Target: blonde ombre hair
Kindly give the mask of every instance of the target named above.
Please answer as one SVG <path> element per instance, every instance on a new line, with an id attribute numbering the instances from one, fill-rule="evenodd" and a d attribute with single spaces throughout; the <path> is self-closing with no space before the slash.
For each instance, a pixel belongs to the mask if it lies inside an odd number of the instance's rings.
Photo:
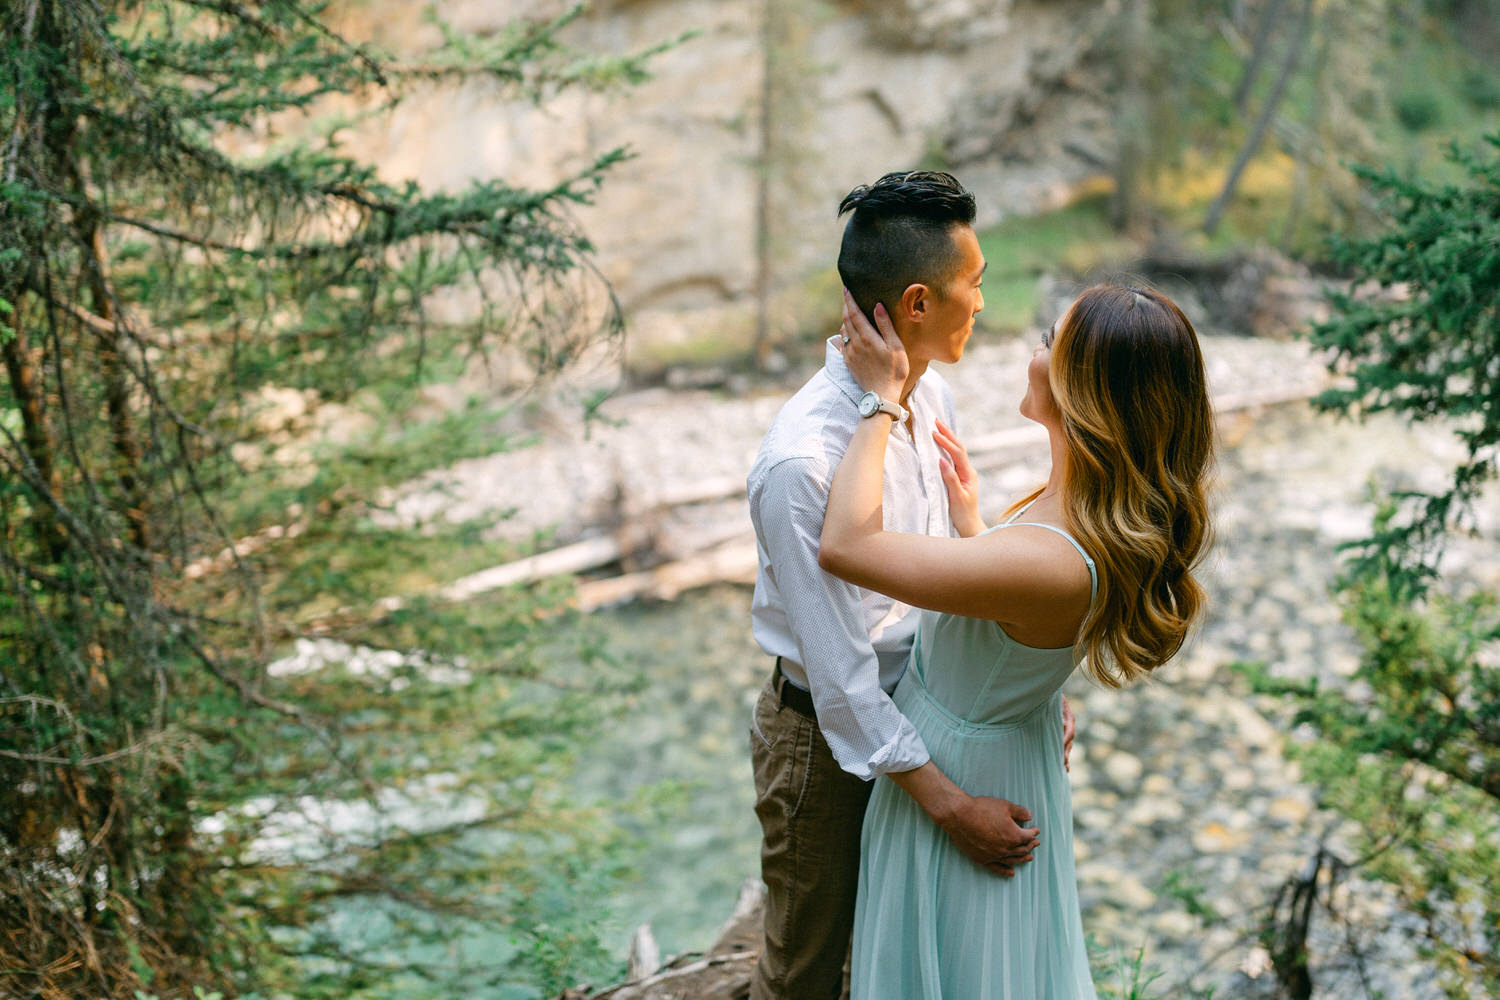
<path id="1" fill-rule="evenodd" d="M 1205 482 L 1213 457 L 1213 425 L 1202 356 L 1192 323 L 1170 299 L 1153 290 L 1098 284 L 1082 293 L 1059 324 L 1052 343 L 1049 371 L 1050 392 L 1060 416 L 1066 447 L 1062 506 L 1067 528 L 1096 562 L 1099 590 L 1080 628 L 1077 644 L 1086 658 L 1085 672 L 1114 689 L 1141 678 L 1174 656 L 1202 612 L 1206 595 L 1192 572 L 1211 540 Z"/>

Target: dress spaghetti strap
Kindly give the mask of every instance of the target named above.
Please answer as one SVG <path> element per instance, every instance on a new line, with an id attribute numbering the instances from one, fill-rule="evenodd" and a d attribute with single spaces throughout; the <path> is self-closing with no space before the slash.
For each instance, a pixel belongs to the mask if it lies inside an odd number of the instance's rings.
<path id="1" fill-rule="evenodd" d="M 1098 586 L 1098 577 L 1095 563 L 1075 538 L 1068 532 L 1055 526 L 1039 522 L 1021 522 L 1016 519 L 1024 515 L 1036 501 L 1034 497 L 1004 521 L 988 530 L 992 531 L 1000 528 L 1012 526 L 1034 526 L 1044 528 L 1062 536 L 1076 549 L 1085 562 L 1090 574 L 1091 584 L 1090 608 L 1097 594 Z"/>
<path id="2" fill-rule="evenodd" d="M 1078 552 L 1085 562 L 1089 571 L 1091 579 L 1091 588 L 1090 607 L 1097 595 L 1098 583 L 1097 571 L 1094 561 L 1085 551 L 1077 540 L 1068 532 L 1055 526 L 1039 522 L 1024 522 L 1008 521 L 998 527 L 1017 526 L 1033 526 L 1047 529 L 1065 538 Z"/>

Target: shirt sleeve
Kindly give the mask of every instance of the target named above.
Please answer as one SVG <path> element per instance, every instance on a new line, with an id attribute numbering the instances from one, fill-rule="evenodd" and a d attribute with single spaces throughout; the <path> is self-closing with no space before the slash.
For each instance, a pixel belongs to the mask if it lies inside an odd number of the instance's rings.
<path id="1" fill-rule="evenodd" d="M 759 491 L 757 511 L 763 541 L 778 588 L 786 600 L 786 614 L 808 679 L 819 725 L 836 760 L 844 770 L 867 781 L 887 772 L 911 770 L 931 759 L 920 737 L 879 684 L 879 666 L 871 644 L 859 589 L 821 570 L 817 557 L 832 472 L 824 460 L 797 458 L 782 461 L 768 471 Z"/>

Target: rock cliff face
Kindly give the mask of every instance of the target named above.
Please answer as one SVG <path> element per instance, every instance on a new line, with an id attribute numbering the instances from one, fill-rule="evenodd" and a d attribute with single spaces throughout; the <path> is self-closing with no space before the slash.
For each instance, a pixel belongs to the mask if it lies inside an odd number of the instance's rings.
<path id="1" fill-rule="evenodd" d="M 391 177 L 450 187 L 495 174 L 521 183 L 548 184 L 611 146 L 629 146 L 637 157 L 617 170 L 581 218 L 638 334 L 662 337 L 745 321 L 756 286 L 766 47 L 763 43 L 767 0 L 603 0 L 570 28 L 570 41 L 590 51 L 637 52 L 691 30 L 697 34 L 654 60 L 654 79 L 623 94 L 567 94 L 541 108 L 501 99 L 484 83 L 414 95 L 390 118 L 358 131 L 353 145 Z M 770 173 L 770 221 L 777 284 L 786 285 L 833 262 L 841 229 L 833 213 L 845 191 L 888 170 L 930 165 L 952 169 L 979 196 L 981 225 L 1058 205 L 1082 181 L 1101 172 L 1111 155 L 1110 118 L 1094 42 L 1106 33 L 1113 3 L 1084 0 L 813 0 L 780 6 L 796 23 L 770 62 L 789 111 L 773 116 L 777 160 Z M 397 52 L 434 42 L 436 29 L 420 20 L 420 5 L 372 0 L 350 14 L 352 34 L 371 35 Z M 492 33 L 517 17 L 554 14 L 569 6 L 561 0 L 447 0 L 439 13 L 464 31 Z"/>

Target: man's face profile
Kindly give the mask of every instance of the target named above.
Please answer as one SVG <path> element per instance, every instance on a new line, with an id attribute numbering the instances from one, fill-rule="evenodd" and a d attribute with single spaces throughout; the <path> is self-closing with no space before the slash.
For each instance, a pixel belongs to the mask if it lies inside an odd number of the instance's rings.
<path id="1" fill-rule="evenodd" d="M 969 225 L 955 224 L 950 231 L 959 262 L 945 280 L 930 287 L 925 296 L 925 314 L 921 322 L 913 325 L 907 349 L 913 356 L 944 363 L 957 363 L 972 333 L 975 314 L 983 309 L 982 280 L 986 264 L 974 230 Z"/>

